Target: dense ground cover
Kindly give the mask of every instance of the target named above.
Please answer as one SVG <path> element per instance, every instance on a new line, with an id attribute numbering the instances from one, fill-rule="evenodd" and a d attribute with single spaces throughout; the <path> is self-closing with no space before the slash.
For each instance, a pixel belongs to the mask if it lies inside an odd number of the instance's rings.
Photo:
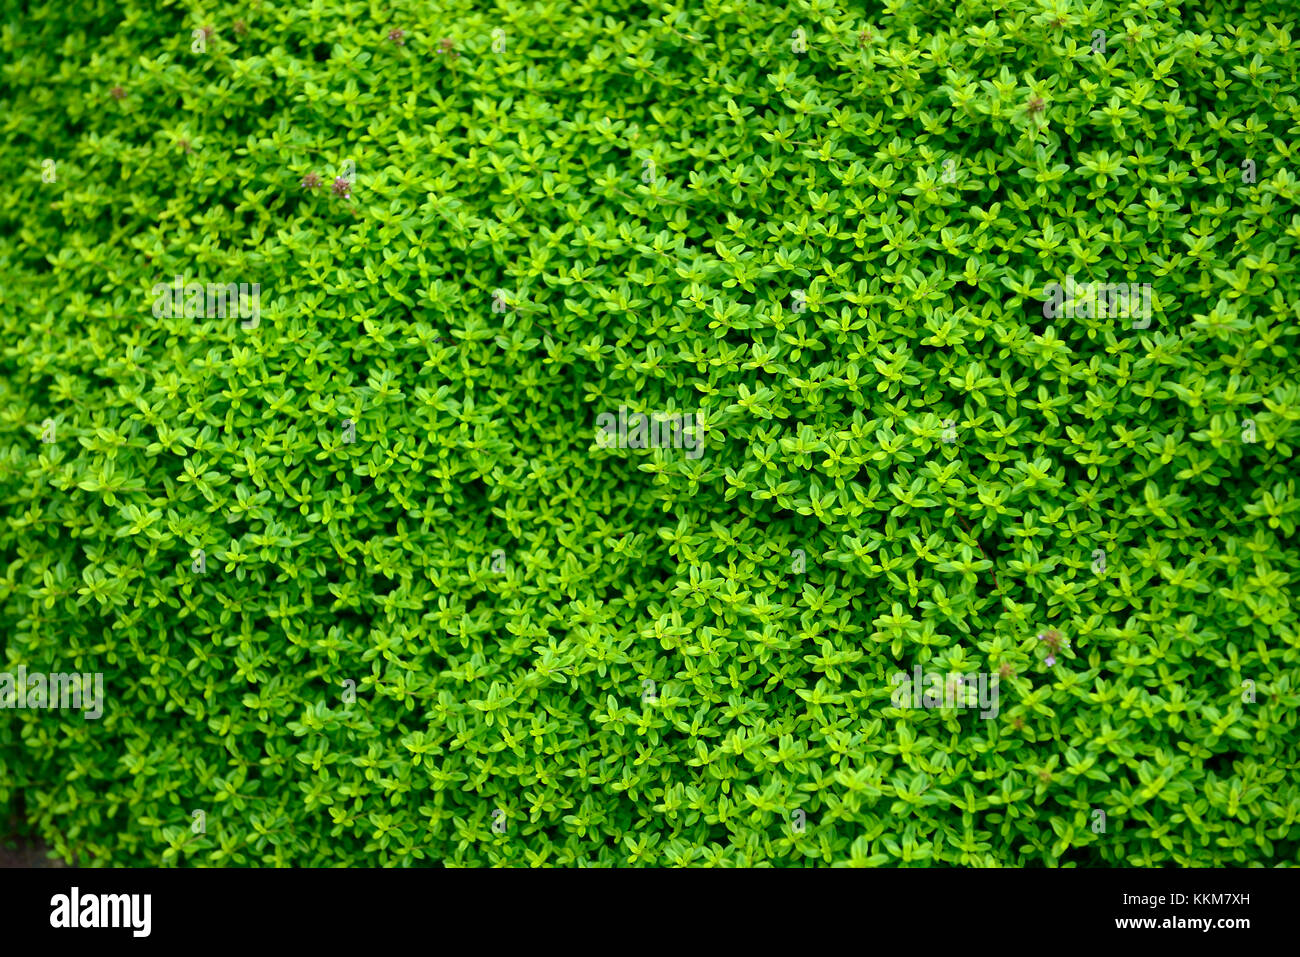
<path id="1" fill-rule="evenodd" d="M 1292 452 L 1300 436 L 1297 49 L 1290 3 L 897 2 L 863 13 L 827 3 L 211 3 L 104 2 L 8 4 L 0 51 L 0 670 L 103 675 L 103 716 L 30 706 L 0 712 L 0 808 L 75 863 L 202 865 L 615 864 L 1293 865 L 1297 856 L 1297 494 Z M 1105 312 L 1078 288 L 1135 287 Z M 638 427 L 637 412 L 659 413 L 677 432 Z"/>

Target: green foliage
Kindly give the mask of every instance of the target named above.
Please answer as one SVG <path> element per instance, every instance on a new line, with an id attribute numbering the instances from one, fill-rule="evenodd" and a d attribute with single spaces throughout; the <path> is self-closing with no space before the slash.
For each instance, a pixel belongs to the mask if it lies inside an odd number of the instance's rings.
<path id="1" fill-rule="evenodd" d="M 1300 434 L 1296 268 L 1300 65 L 1289 3 L 890 2 L 863 17 L 831 2 L 571 3 L 148 2 L 35 3 L 3 26 L 0 234 L 0 668 L 104 673 L 105 716 L 32 709 L 0 712 L 0 803 L 67 858 L 90 864 L 1187 865 L 1296 862 L 1298 488 L 1291 459 Z M 595 416 L 617 408 L 703 415 L 704 451 L 596 447 Z M 1152 284 L 1150 326 L 1105 317 L 1044 318 L 1045 289 L 1071 275 L 1079 282 Z M 1002 672 L 1000 713 L 894 706 L 891 675 Z M 200 283 L 259 283 L 261 319 L 154 315 L 152 287 L 179 275 Z"/>

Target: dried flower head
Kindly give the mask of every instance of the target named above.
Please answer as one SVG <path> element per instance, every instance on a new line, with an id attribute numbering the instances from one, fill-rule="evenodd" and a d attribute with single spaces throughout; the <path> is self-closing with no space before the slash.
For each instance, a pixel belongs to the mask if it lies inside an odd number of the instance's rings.
<path id="1" fill-rule="evenodd" d="M 1065 643 L 1065 639 L 1063 635 L 1059 630 L 1053 629 L 1048 629 L 1038 633 L 1037 638 L 1042 641 L 1052 654 L 1059 652 Z"/>
<path id="2" fill-rule="evenodd" d="M 404 45 L 405 31 L 399 28 L 394 28 L 389 31 L 387 35 L 387 39 L 396 45 Z"/>
<path id="3" fill-rule="evenodd" d="M 1027 110 L 1031 115 L 1035 115 L 1041 112 L 1045 109 L 1045 101 L 1039 97 L 1035 97 L 1027 104 Z"/>
<path id="4" fill-rule="evenodd" d="M 1003 663 L 999 668 L 998 673 L 1001 679 L 1009 679 L 1015 675 L 1015 669 L 1008 663 Z"/>
<path id="5" fill-rule="evenodd" d="M 316 172 L 310 172 L 303 177 L 301 184 L 302 188 L 311 190 L 319 188 L 322 184 L 322 179 Z"/>
<path id="6" fill-rule="evenodd" d="M 350 181 L 341 176 L 333 180 L 332 189 L 334 195 L 344 198 L 350 198 L 352 185 Z"/>
<path id="7" fill-rule="evenodd" d="M 436 52 L 440 54 L 448 54 L 453 58 L 457 57 L 461 54 L 454 50 L 454 40 L 444 37 L 439 42 L 439 47 Z"/>
<path id="8" fill-rule="evenodd" d="M 123 99 L 126 94 L 125 90 L 122 86 L 118 85 L 110 89 L 110 94 L 114 99 L 119 100 Z"/>
<path id="9" fill-rule="evenodd" d="M 233 26 L 234 31 L 237 35 L 244 36 L 247 32 L 247 26 L 243 20 L 237 20 Z"/>

